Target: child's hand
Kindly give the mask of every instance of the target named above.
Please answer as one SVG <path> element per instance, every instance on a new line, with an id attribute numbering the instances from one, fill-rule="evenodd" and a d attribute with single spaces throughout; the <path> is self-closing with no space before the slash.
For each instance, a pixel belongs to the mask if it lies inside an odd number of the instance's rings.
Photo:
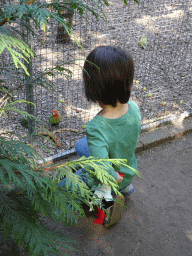
<path id="1" fill-rule="evenodd" d="M 121 177 L 118 173 L 117 183 L 119 183 L 123 181 L 123 177 Z"/>

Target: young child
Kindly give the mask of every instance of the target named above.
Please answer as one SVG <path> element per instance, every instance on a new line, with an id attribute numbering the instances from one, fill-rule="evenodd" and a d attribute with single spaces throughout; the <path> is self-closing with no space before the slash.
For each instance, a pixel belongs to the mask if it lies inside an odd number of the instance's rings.
<path id="1" fill-rule="evenodd" d="M 86 60 L 84 65 L 83 76 L 85 91 L 85 95 L 88 101 L 91 101 L 99 104 L 103 108 L 86 126 L 86 137 L 79 140 L 75 146 L 76 150 L 79 155 L 98 157 L 102 159 L 127 159 L 127 164 L 137 170 L 137 160 L 135 156 L 135 150 L 141 127 L 140 121 L 141 117 L 139 108 L 135 102 L 129 101 L 134 74 L 134 63 L 130 53 L 125 50 L 112 46 L 100 46 L 91 51 Z M 129 195 L 135 191 L 131 183 L 135 175 L 135 173 L 129 168 L 122 165 L 120 169 L 113 165 L 114 169 L 112 167 L 108 169 L 108 173 L 115 178 L 119 186 L 119 190 L 124 196 Z M 110 202 L 114 193 L 110 186 L 103 184 L 103 190 L 100 189 L 94 192 L 101 198 L 108 198 L 105 202 Z M 83 176 L 82 177 L 89 187 L 98 186 L 101 182 L 97 179 L 91 179 L 83 177 L 84 170 L 82 169 L 75 173 Z M 122 212 L 123 208 L 119 207 L 115 207 L 115 203 L 110 209 L 112 220 L 118 210 Z"/>

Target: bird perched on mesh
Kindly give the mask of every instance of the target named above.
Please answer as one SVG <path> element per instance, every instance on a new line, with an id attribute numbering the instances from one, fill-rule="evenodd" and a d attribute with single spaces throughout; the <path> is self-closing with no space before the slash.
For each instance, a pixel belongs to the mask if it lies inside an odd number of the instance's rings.
<path id="1" fill-rule="evenodd" d="M 49 117 L 49 121 L 51 125 L 59 125 L 59 124 L 61 121 L 61 115 L 57 112 L 59 111 L 56 110 L 52 111 L 52 115 Z"/>

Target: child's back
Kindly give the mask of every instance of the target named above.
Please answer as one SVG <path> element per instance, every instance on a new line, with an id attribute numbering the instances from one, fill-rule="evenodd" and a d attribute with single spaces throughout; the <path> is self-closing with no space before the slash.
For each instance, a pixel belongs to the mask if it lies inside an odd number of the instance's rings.
<path id="1" fill-rule="evenodd" d="M 93 118 L 86 126 L 86 136 L 87 138 L 91 156 L 102 158 L 119 159 L 127 159 L 127 164 L 133 168 L 137 170 L 137 160 L 134 153 L 136 148 L 137 142 L 141 127 L 140 122 L 141 117 L 139 108 L 138 108 L 137 104 L 132 101 L 129 101 L 128 104 L 123 104 L 124 108 L 119 112 L 114 115 L 106 112 L 104 114 L 100 113 Z M 123 166 L 119 169 L 115 166 L 112 167 L 116 170 L 111 169 L 107 171 L 117 180 L 117 172 L 120 172 L 124 174 L 123 181 L 119 185 L 119 190 L 129 185 L 136 174 L 129 168 Z M 92 181 L 88 180 L 88 184 L 91 188 L 94 185 L 98 185 L 98 181 Z M 125 114 L 123 110 L 127 108 L 127 112 Z"/>

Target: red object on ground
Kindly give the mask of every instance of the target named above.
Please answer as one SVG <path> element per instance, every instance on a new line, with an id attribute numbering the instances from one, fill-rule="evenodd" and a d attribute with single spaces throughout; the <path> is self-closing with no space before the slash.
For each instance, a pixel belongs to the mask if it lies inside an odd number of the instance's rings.
<path id="1" fill-rule="evenodd" d="M 103 219 L 107 217 L 107 216 L 101 208 L 100 210 L 100 205 L 97 209 L 97 215 L 96 213 L 97 218 L 94 222 L 94 224 L 97 224 L 102 225 L 103 221 L 105 220 Z"/>
<path id="2" fill-rule="evenodd" d="M 97 215 L 96 213 L 97 218 L 94 222 L 94 224 L 97 224 L 102 225 L 103 221 L 105 220 L 103 219 L 107 217 L 107 216 L 102 209 L 101 210 L 99 205 L 97 209 Z M 124 177 L 124 174 L 119 172 L 117 173 L 122 177 Z"/>

